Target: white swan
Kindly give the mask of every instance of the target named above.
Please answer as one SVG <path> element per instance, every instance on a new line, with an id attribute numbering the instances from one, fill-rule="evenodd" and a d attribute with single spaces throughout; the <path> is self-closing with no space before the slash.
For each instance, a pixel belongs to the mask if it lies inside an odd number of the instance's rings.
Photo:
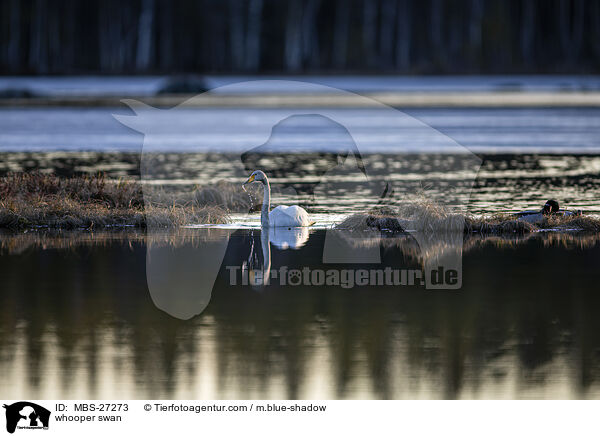
<path id="1" fill-rule="evenodd" d="M 291 228 L 277 227 L 261 228 L 261 233 L 262 263 L 258 262 L 258 257 L 254 255 L 254 240 L 252 246 L 248 260 L 244 261 L 242 265 L 242 274 L 247 274 L 248 282 L 253 288 L 258 289 L 269 284 L 271 267 L 271 243 L 281 250 L 292 249 L 300 249 L 307 241 L 309 237 L 309 231 L 307 227 L 297 227 Z"/>
<path id="2" fill-rule="evenodd" d="M 242 272 L 247 269 L 248 279 L 248 283 L 255 288 L 260 288 L 269 283 L 271 266 L 271 253 L 269 235 L 268 229 L 263 229 L 261 232 L 261 244 L 263 259 L 263 264 L 257 263 L 253 257 L 253 248 L 247 261 L 242 266 Z"/>
<path id="3" fill-rule="evenodd" d="M 290 228 L 280 227 L 271 227 L 268 232 L 270 243 L 281 250 L 293 249 L 296 250 L 304 246 L 308 240 L 309 236 L 309 229 L 306 227 L 294 227 Z"/>
<path id="4" fill-rule="evenodd" d="M 257 170 L 252 173 L 243 185 L 257 181 L 262 183 L 264 188 L 264 196 L 261 213 L 261 227 L 300 227 L 309 226 L 315 224 L 309 220 L 308 214 L 304 209 L 297 205 L 289 206 L 278 206 L 269 212 L 270 206 L 270 187 L 268 179 L 266 175 L 263 171 Z"/>

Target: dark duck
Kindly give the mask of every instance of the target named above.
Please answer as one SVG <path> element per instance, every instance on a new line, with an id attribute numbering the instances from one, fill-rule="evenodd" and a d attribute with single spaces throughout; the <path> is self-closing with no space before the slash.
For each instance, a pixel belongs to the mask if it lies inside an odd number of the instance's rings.
<path id="1" fill-rule="evenodd" d="M 550 198 L 544 205 L 541 210 L 529 210 L 518 212 L 514 214 L 518 219 L 532 223 L 540 223 L 545 217 L 554 216 L 575 216 L 582 215 L 582 210 L 571 211 L 560 209 L 558 201 Z"/>

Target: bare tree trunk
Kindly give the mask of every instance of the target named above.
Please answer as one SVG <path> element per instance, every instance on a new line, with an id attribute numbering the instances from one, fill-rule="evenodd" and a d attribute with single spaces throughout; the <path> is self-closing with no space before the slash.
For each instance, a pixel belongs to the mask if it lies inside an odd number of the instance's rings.
<path id="1" fill-rule="evenodd" d="M 99 56 L 98 56 L 101 69 L 109 72 L 116 67 L 114 60 L 116 48 L 113 45 L 113 36 L 114 28 L 118 26 L 119 22 L 113 17 L 112 21 L 109 15 L 110 9 L 106 7 L 106 3 L 104 4 L 98 4 L 98 28 Z"/>
<path id="2" fill-rule="evenodd" d="M 393 63 L 393 50 L 395 37 L 394 30 L 396 11 L 396 0 L 383 0 L 381 12 L 380 39 L 380 57 L 382 65 L 389 68 Z"/>
<path id="3" fill-rule="evenodd" d="M 225 39 L 226 41 L 226 17 L 220 17 L 215 20 L 215 18 L 211 18 L 211 22 L 217 22 L 213 24 L 211 23 L 212 35 L 214 50 L 213 49 L 214 57 L 213 55 L 214 63 L 213 61 L 214 68 L 220 69 L 224 69 L 228 67 L 227 60 L 227 53 Z"/>
<path id="4" fill-rule="evenodd" d="M 139 71 L 147 71 L 150 66 L 152 61 L 153 43 L 154 2 L 154 0 L 142 0 L 142 7 L 139 20 L 137 45 L 136 68 Z"/>
<path id="5" fill-rule="evenodd" d="M 20 0 L 11 0 L 9 5 L 10 9 L 9 35 L 8 58 L 8 65 L 10 70 L 17 73 L 21 64 L 20 48 L 21 44 L 21 25 Z"/>
<path id="6" fill-rule="evenodd" d="M 122 71 L 129 67 L 127 60 L 130 59 L 131 43 L 130 39 L 133 38 L 133 29 L 129 28 L 129 13 L 128 15 L 129 7 L 125 8 L 118 8 L 116 23 L 109 19 L 112 30 L 111 35 L 111 44 L 112 60 L 111 62 L 115 71 Z"/>
<path id="7" fill-rule="evenodd" d="M 29 66 L 33 69 L 40 73 L 47 73 L 47 43 L 46 38 L 47 34 L 46 23 L 47 25 L 46 0 L 36 0 L 32 8 L 32 16 L 30 42 L 29 59 Z"/>
<path id="8" fill-rule="evenodd" d="M 230 53 L 231 59 L 230 63 L 234 70 L 240 70 L 244 63 L 244 22 L 243 15 L 244 13 L 242 0 L 230 0 L 229 4 L 230 24 L 229 28 L 230 34 Z"/>
<path id="9" fill-rule="evenodd" d="M 260 46 L 263 0 L 250 0 L 248 15 L 248 20 L 246 41 L 245 64 L 245 70 L 256 71 L 260 63 L 260 59 L 261 53 Z"/>
<path id="10" fill-rule="evenodd" d="M 471 0 L 471 15 L 469 21 L 469 41 L 476 58 L 479 59 L 481 54 L 482 38 L 482 27 L 483 11 L 484 7 L 483 0 Z M 527 3 L 531 4 L 533 0 L 527 1 Z"/>
<path id="11" fill-rule="evenodd" d="M 402 71 L 408 70 L 410 63 L 411 30 L 410 7 L 408 0 L 400 0 L 399 5 L 397 27 L 396 56 L 396 68 Z"/>
<path id="12" fill-rule="evenodd" d="M 317 18 L 321 0 L 308 0 L 302 20 L 302 57 L 312 69 L 318 68 L 320 61 L 320 55 L 318 33 Z"/>
<path id="13" fill-rule="evenodd" d="M 286 25 L 285 46 L 285 68 L 289 71 L 298 71 L 301 67 L 301 56 L 302 52 L 301 48 L 302 42 L 300 24 L 301 24 L 302 6 L 300 0 L 290 0 L 288 3 L 288 12 Z"/>
<path id="14" fill-rule="evenodd" d="M 69 0 L 64 1 L 66 9 L 63 19 L 62 17 L 64 32 L 64 42 L 60 48 L 62 54 L 61 58 L 64 66 L 63 71 L 66 72 L 71 72 L 75 66 L 74 64 L 76 59 L 75 54 L 77 51 L 76 43 L 79 42 L 77 38 L 76 21 L 78 7 Z M 98 27 L 100 24 L 100 20 L 97 25 Z"/>
<path id="15" fill-rule="evenodd" d="M 349 8 L 345 0 L 337 0 L 335 10 L 335 20 L 333 36 L 333 66 L 337 69 L 343 69 L 346 64 L 348 55 L 347 52 L 348 34 L 349 20 Z"/>
<path id="16" fill-rule="evenodd" d="M 445 27 L 445 39 L 446 43 L 444 49 L 446 66 L 454 71 L 459 70 L 464 64 L 464 59 L 461 55 L 461 49 L 463 45 L 463 36 L 462 27 L 463 29 L 462 17 L 455 13 L 449 13 L 444 18 L 448 24 Z"/>
<path id="17" fill-rule="evenodd" d="M 59 8 L 62 2 L 57 3 L 59 4 L 53 4 L 47 11 L 48 40 L 47 42 L 48 46 L 48 66 L 49 70 L 55 72 L 64 66 L 64 62 L 62 58 L 60 35 L 60 27 L 59 25 L 61 21 L 60 17 L 61 11 Z"/>
<path id="18" fill-rule="evenodd" d="M 126 8 L 119 8 L 115 11 L 113 19 L 108 12 L 106 17 L 107 21 L 109 40 L 109 52 L 111 68 L 115 71 L 122 71 L 125 65 L 125 60 L 127 56 L 127 35 L 126 31 L 127 27 L 126 20 Z"/>
<path id="19" fill-rule="evenodd" d="M 160 2 L 161 9 L 160 18 L 160 38 L 159 42 L 160 58 L 160 67 L 167 70 L 173 67 L 173 52 L 174 48 L 173 43 L 173 7 L 171 2 Z"/>
<path id="20" fill-rule="evenodd" d="M 530 65 L 533 55 L 533 47 L 535 31 L 535 1 L 526 1 L 522 3 L 521 29 L 520 42 L 521 54 L 524 65 Z"/>
<path id="21" fill-rule="evenodd" d="M 118 32 L 114 31 L 114 46 L 116 50 L 116 54 L 114 62 L 116 71 L 129 71 L 135 68 L 136 52 L 137 27 L 136 22 L 139 18 L 134 11 L 130 4 L 125 4 L 124 7 L 119 7 L 119 25 L 117 26 Z"/>
<path id="22" fill-rule="evenodd" d="M 442 27 L 443 23 L 442 18 L 442 4 L 440 0 L 431 0 L 430 23 L 430 36 L 431 44 L 430 57 L 441 64 L 445 64 L 445 56 L 442 39 Z"/>
<path id="23" fill-rule="evenodd" d="M 590 39 L 593 52 L 597 58 L 600 58 L 600 2 L 594 1 L 590 1 L 590 9 L 589 13 L 591 32 L 592 37 Z"/>
<path id="24" fill-rule="evenodd" d="M 558 21 L 559 29 L 559 38 L 563 52 L 568 63 L 571 63 L 578 58 L 581 50 L 582 42 L 584 14 L 584 5 L 583 0 L 559 0 L 559 7 Z"/>
<path id="25" fill-rule="evenodd" d="M 363 0 L 363 11 L 362 15 L 363 19 L 362 26 L 362 33 L 363 49 L 367 66 L 372 67 L 377 63 L 376 54 L 376 37 L 377 25 L 377 2 L 374 0 Z"/>

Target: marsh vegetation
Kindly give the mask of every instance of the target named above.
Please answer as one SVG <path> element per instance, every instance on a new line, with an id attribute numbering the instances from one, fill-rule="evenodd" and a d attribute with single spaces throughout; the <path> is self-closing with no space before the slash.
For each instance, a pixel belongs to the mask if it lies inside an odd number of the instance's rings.
<path id="1" fill-rule="evenodd" d="M 496 235 L 527 234 L 543 230 L 552 230 L 557 232 L 574 230 L 589 233 L 600 233 L 600 220 L 593 216 L 573 216 L 553 215 L 545 216 L 540 222 L 532 223 L 521 220 L 511 213 L 502 213 L 479 215 L 455 213 L 427 200 L 422 199 L 396 207 L 388 207 L 378 208 L 368 212 L 352 214 L 335 227 L 341 230 L 370 230 L 374 229 L 391 233 L 402 233 L 406 231 L 413 231 L 434 233 L 439 232 L 458 232 L 463 231 L 466 235 L 476 234 L 492 236 Z"/>
<path id="2" fill-rule="evenodd" d="M 224 183 L 204 188 L 198 187 L 183 193 L 148 187 L 146 197 L 140 183 L 132 179 L 109 179 L 102 173 L 62 178 L 53 174 L 31 173 L 12 173 L 0 178 L 0 228 L 18 229 L 42 227 L 70 229 L 75 228 L 132 227 L 177 227 L 188 223 L 205 224 L 227 223 L 229 211 L 249 210 L 250 197 L 232 184 Z"/>
<path id="3" fill-rule="evenodd" d="M 16 172 L 0 177 L 0 228 L 11 229 L 44 228 L 69 229 L 79 228 L 92 229 L 116 227 L 137 227 L 174 228 L 189 224 L 223 224 L 231 221 L 231 214 L 259 210 L 261 206 L 260 186 L 248 186 L 245 192 L 239 184 L 223 181 L 203 186 L 183 186 L 143 185 L 135 178 L 109 178 L 103 173 L 65 177 L 37 172 Z M 480 215 L 457 213 L 417 195 L 415 200 L 396 205 L 380 207 L 349 215 L 335 227 L 341 230 L 379 230 L 395 233 L 407 231 L 430 232 L 460 232 L 485 235 L 525 234 L 542 230 L 600 232 L 600 220 L 593 216 L 547 216 L 540 223 L 534 224 L 519 220 L 509 213 L 484 214 Z"/>

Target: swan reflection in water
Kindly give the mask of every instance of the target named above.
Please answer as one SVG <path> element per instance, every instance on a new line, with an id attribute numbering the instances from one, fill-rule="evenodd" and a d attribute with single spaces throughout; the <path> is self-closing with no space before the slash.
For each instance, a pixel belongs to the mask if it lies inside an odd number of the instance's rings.
<path id="1" fill-rule="evenodd" d="M 307 227 L 273 227 L 267 228 L 262 225 L 260 234 L 262 257 L 261 259 L 255 247 L 253 235 L 249 256 L 242 266 L 242 273 L 243 277 L 248 277 L 248 284 L 255 289 L 260 289 L 269 283 L 271 267 L 271 243 L 280 250 L 292 249 L 296 250 L 305 245 L 309 237 L 309 231 Z"/>

